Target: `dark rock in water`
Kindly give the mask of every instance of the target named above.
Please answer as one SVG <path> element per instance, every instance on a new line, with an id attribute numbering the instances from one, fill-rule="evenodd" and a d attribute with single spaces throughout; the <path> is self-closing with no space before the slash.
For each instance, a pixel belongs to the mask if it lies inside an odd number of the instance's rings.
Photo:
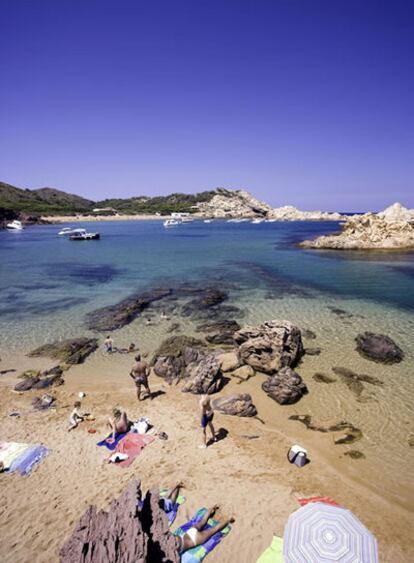
<path id="1" fill-rule="evenodd" d="M 178 323 L 174 323 L 167 329 L 167 333 L 170 333 L 175 332 L 180 330 L 180 324 Z"/>
<path id="2" fill-rule="evenodd" d="M 311 340 L 316 339 L 316 334 L 312 331 L 308 329 L 302 329 L 302 336 L 303 338 Z"/>
<path id="3" fill-rule="evenodd" d="M 185 371 L 186 366 L 193 362 L 197 361 L 204 355 L 202 351 L 205 345 L 202 341 L 194 338 L 183 335 L 168 337 L 161 345 L 154 354 L 151 363 L 153 367 L 155 374 L 165 379 L 170 383 L 175 379 L 178 381 L 186 376 Z"/>
<path id="4" fill-rule="evenodd" d="M 352 459 L 365 459 L 365 454 L 357 450 L 350 450 L 344 453 L 345 456 L 349 456 Z"/>
<path id="5" fill-rule="evenodd" d="M 38 348 L 28 354 L 29 356 L 34 357 L 44 356 L 61 360 L 67 364 L 78 364 L 83 363 L 86 358 L 98 348 L 98 340 L 95 338 L 83 338 L 70 339 L 45 345 Z"/>
<path id="6" fill-rule="evenodd" d="M 122 327 L 133 321 L 140 313 L 146 309 L 153 303 L 171 295 L 173 291 L 169 288 L 156 288 L 156 289 L 134 295 L 127 298 L 115 305 L 103 307 L 92 312 L 86 316 L 87 325 L 89 329 L 101 332 L 108 332 Z"/>
<path id="7" fill-rule="evenodd" d="M 184 392 L 190 392 L 196 394 L 211 394 L 220 390 L 223 386 L 224 382 L 220 363 L 213 354 L 208 354 L 200 356 L 195 361 L 191 362 L 186 365 L 184 377 L 188 379 L 182 390 Z"/>
<path id="8" fill-rule="evenodd" d="M 235 332 L 241 328 L 237 322 L 233 320 L 217 320 L 204 323 L 197 328 L 199 331 L 203 331 L 208 333 L 206 339 L 209 343 L 216 344 L 223 344 L 234 345 L 235 343 L 233 336 L 234 332 Z"/>
<path id="9" fill-rule="evenodd" d="M 63 384 L 64 384 L 64 379 L 63 379 L 61 374 L 55 374 L 57 375 L 52 375 L 48 377 L 41 377 L 38 381 L 33 383 L 32 388 L 33 389 L 38 389 L 36 390 L 47 388 L 51 386 L 59 386 Z"/>
<path id="10" fill-rule="evenodd" d="M 168 563 L 179 563 L 180 559 L 178 550 L 179 546 L 178 540 L 170 530 L 167 515 L 160 506 L 159 492 L 151 491 L 146 494 L 143 503 L 140 481 L 132 481 L 118 499 L 113 500 L 108 511 L 97 510 L 96 506 L 90 506 L 82 516 L 71 535 L 60 551 L 60 563 L 147 563 L 151 562 Z"/>
<path id="11" fill-rule="evenodd" d="M 197 296 L 182 307 L 182 316 L 192 316 L 205 311 L 216 307 L 228 299 L 228 292 L 216 288 L 211 287 L 200 290 Z"/>
<path id="12" fill-rule="evenodd" d="M 249 394 L 235 394 L 227 397 L 222 397 L 215 399 L 212 403 L 214 409 L 223 414 L 244 417 L 252 417 L 257 415 L 257 410 Z"/>
<path id="13" fill-rule="evenodd" d="M 307 348 L 304 350 L 304 354 L 313 356 L 320 355 L 321 351 L 321 349 L 319 348 Z"/>
<path id="14" fill-rule="evenodd" d="M 408 439 L 408 443 L 409 447 L 414 447 L 414 435 L 412 434 L 411 434 Z"/>
<path id="15" fill-rule="evenodd" d="M 268 374 L 273 374 L 277 372 L 282 368 L 287 366 L 294 367 L 303 355 L 303 348 L 300 329 L 288 321 L 284 321 L 272 320 L 264 323 L 258 326 L 247 326 L 238 331 L 234 334 L 234 338 L 239 347 L 239 355 L 242 361 L 258 371 Z"/>
<path id="16" fill-rule="evenodd" d="M 353 318 L 354 315 L 353 314 L 348 312 L 345 310 L 338 308 L 330 306 L 328 308 L 330 309 L 332 313 L 339 317 L 341 319 L 348 319 Z"/>
<path id="17" fill-rule="evenodd" d="M 324 427 L 318 426 L 312 423 L 312 417 L 309 415 L 292 415 L 288 418 L 291 420 L 298 421 L 305 425 L 307 429 L 324 433 L 345 431 L 346 433 L 341 437 L 335 440 L 334 444 L 348 444 L 359 440 L 363 437 L 362 431 L 349 422 L 343 421 L 328 427 Z"/>
<path id="18" fill-rule="evenodd" d="M 336 379 L 334 379 L 325 374 L 321 373 L 316 373 L 311 377 L 317 382 L 329 384 L 330 383 L 336 382 Z"/>
<path id="19" fill-rule="evenodd" d="M 57 367 L 50 370 L 46 371 L 37 376 L 30 376 L 26 377 L 20 382 L 15 385 L 14 390 L 17 391 L 27 391 L 33 389 L 38 389 L 36 390 L 47 388 L 51 386 L 58 386 L 64 384 L 64 380 L 62 376 L 62 372 L 61 368 Z"/>
<path id="20" fill-rule="evenodd" d="M 308 392 L 307 388 L 301 377 L 289 367 L 284 367 L 278 371 L 278 373 L 270 377 L 262 384 L 262 388 L 267 394 L 270 397 L 280 404 L 293 404 L 300 400 L 301 397 Z"/>
<path id="21" fill-rule="evenodd" d="M 339 375 L 341 379 L 355 395 L 360 396 L 364 388 L 363 382 L 373 385 L 379 386 L 383 385 L 383 382 L 377 378 L 368 375 L 362 374 L 358 374 L 347 368 L 339 367 L 333 367 L 332 369 L 335 374 Z"/>
<path id="22" fill-rule="evenodd" d="M 400 347 L 389 337 L 384 335 L 376 334 L 370 332 L 366 332 L 359 335 L 355 338 L 357 345 L 356 349 L 360 354 L 361 356 L 379 363 L 390 364 L 402 362 L 404 354 Z"/>
<path id="23" fill-rule="evenodd" d="M 40 381 L 39 377 L 25 377 L 23 380 L 15 385 L 14 390 L 19 392 L 23 391 L 27 391 L 31 389 L 32 389 L 33 385 L 39 382 Z"/>

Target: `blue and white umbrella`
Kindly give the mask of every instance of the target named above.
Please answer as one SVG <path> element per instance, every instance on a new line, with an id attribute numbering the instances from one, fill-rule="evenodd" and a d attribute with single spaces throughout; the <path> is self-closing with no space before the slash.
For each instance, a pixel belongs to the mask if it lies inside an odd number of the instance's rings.
<path id="1" fill-rule="evenodd" d="M 342 563 L 378 563 L 378 551 L 376 538 L 354 515 L 351 511 L 341 507 L 318 502 L 313 502 L 302 507 L 292 514 L 289 518 L 284 532 L 283 551 L 285 563 L 330 563 L 338 561 Z"/>

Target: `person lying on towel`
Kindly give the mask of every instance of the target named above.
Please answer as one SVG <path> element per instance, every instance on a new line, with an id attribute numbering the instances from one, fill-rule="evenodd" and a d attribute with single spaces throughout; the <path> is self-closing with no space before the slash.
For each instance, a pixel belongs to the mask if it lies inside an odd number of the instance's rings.
<path id="1" fill-rule="evenodd" d="M 203 529 L 207 524 L 209 519 L 215 514 L 219 507 L 218 504 L 209 509 L 200 521 L 186 531 L 183 536 L 179 538 L 180 542 L 179 552 L 181 554 L 188 550 L 203 544 L 209 540 L 213 535 L 219 532 L 236 520 L 233 517 L 222 522 L 214 526 L 204 530 Z"/>
<path id="2" fill-rule="evenodd" d="M 180 491 L 180 489 L 184 487 L 184 482 L 180 482 L 175 485 L 176 486 L 167 493 L 164 497 L 160 498 L 160 507 L 167 513 L 172 511 L 177 501 Z"/>

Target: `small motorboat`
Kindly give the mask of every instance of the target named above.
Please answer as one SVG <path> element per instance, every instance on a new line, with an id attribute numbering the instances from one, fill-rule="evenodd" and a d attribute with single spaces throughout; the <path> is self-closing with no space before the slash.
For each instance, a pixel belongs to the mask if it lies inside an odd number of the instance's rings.
<path id="1" fill-rule="evenodd" d="M 266 220 L 261 218 L 256 218 L 251 221 L 252 224 L 260 224 L 264 222 Z"/>
<path id="2" fill-rule="evenodd" d="M 205 218 L 204 223 L 212 223 L 212 220 L 210 219 L 206 219 Z"/>
<path id="3" fill-rule="evenodd" d="M 6 226 L 6 229 L 11 230 L 18 231 L 23 230 L 24 227 L 23 226 L 20 220 L 13 220 L 10 224 L 9 222 Z"/>
<path id="4" fill-rule="evenodd" d="M 164 220 L 163 226 L 164 224 L 164 227 L 176 226 L 180 224 L 180 222 L 174 219 L 169 219 L 165 221 Z"/>
<path id="5" fill-rule="evenodd" d="M 69 239 L 72 240 L 76 241 L 89 240 L 99 240 L 100 238 L 100 233 L 89 233 L 84 229 L 76 229 L 77 232 L 73 234 L 69 235 Z"/>
<path id="6" fill-rule="evenodd" d="M 74 230 L 72 227 L 63 227 L 58 233 L 58 235 L 68 235 L 73 234 Z"/>

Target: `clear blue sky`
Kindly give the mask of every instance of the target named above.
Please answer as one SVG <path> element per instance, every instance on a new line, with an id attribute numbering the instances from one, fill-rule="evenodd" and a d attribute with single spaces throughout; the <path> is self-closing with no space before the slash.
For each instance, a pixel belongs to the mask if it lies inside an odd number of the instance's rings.
<path id="1" fill-rule="evenodd" d="M 195 192 L 216 187 L 245 188 L 273 205 L 293 204 L 303 209 L 378 210 L 397 200 L 414 207 L 414 2 L 355 0 L 188 0 L 127 0 L 117 1 L 97 0 L 2 0 L 0 14 L 0 179 L 21 187 L 52 186 L 95 199 L 169 193 L 173 191 Z"/>

